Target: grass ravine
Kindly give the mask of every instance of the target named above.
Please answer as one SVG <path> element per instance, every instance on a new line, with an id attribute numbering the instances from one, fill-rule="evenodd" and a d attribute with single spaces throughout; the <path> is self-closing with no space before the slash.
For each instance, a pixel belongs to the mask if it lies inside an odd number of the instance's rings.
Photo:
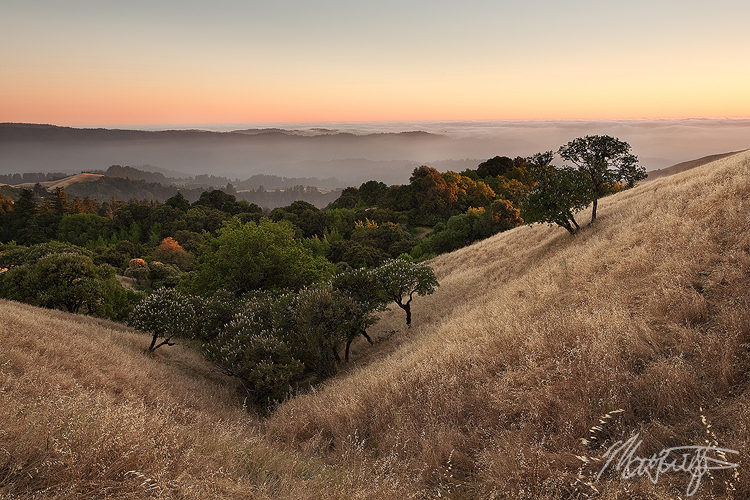
<path id="1" fill-rule="evenodd" d="M 632 458 L 652 456 L 672 447 L 710 445 L 739 452 L 725 457 L 738 467 L 705 472 L 692 498 L 750 498 L 750 392 L 750 152 L 743 152 L 600 200 L 597 222 L 573 237 L 560 227 L 523 226 L 431 261 L 441 285 L 435 294 L 413 301 L 414 326 L 407 330 L 400 310 L 387 311 L 372 331 L 377 345 L 354 344 L 351 363 L 326 385 L 289 399 L 263 420 L 246 410 L 233 382 L 216 372 L 187 344 L 144 355 L 148 336 L 113 323 L 0 301 L 0 499 L 146 498 L 307 498 L 311 499 L 504 498 L 686 499 L 691 473 L 671 470 L 652 480 L 645 474 L 625 478 L 614 462 L 601 474 L 605 452 L 614 443 L 637 435 L 642 442 Z"/>

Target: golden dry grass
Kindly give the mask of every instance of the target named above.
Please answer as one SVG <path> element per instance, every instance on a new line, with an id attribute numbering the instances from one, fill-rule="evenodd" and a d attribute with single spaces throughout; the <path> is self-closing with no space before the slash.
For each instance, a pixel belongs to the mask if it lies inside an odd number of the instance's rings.
<path id="1" fill-rule="evenodd" d="M 61 187 L 66 188 L 75 183 L 96 181 L 103 177 L 103 174 L 81 173 L 53 181 L 45 181 L 38 183 L 49 191 L 54 191 L 56 188 Z M 36 184 L 34 183 L 25 183 L 14 186 L 16 187 L 30 189 Z"/>
<path id="2" fill-rule="evenodd" d="M 378 461 L 396 455 L 401 474 L 412 474 L 414 490 L 468 498 L 497 495 L 514 498 L 533 491 L 533 497 L 561 498 L 568 490 L 569 476 L 580 464 L 574 455 L 605 452 L 586 450 L 579 440 L 604 412 L 623 408 L 622 437 L 639 431 L 650 448 L 703 444 L 700 407 L 705 409 L 724 446 L 745 453 L 749 436 L 745 424 L 750 416 L 746 393 L 750 324 L 750 154 L 743 153 L 667 179 L 658 180 L 600 201 L 600 220 L 573 238 L 558 227 L 521 227 L 437 259 L 432 263 L 442 285 L 434 296 L 415 299 L 413 331 L 399 331 L 396 337 L 412 336 L 389 354 L 309 395 L 296 398 L 282 406 L 271 419 L 268 426 L 306 450 L 326 455 L 346 448 L 355 434 L 365 444 L 361 461 Z M 650 495 L 675 495 L 688 479 L 675 474 L 651 488 L 642 481 L 603 481 L 598 485 L 608 498 L 617 498 L 628 488 L 642 488 Z M 397 310 L 383 321 L 384 329 L 400 329 Z M 746 471 L 733 486 L 750 495 Z M 723 494 L 724 483 L 703 486 L 701 491 Z"/>
<path id="3" fill-rule="evenodd" d="M 172 498 L 434 498 L 580 498 L 597 488 L 600 498 L 685 498 L 687 474 L 666 474 L 654 485 L 644 478 L 623 480 L 610 473 L 595 481 L 598 469 L 583 465 L 576 455 L 601 457 L 607 446 L 585 446 L 581 441 L 604 413 L 623 408 L 606 433 L 617 440 L 640 432 L 644 455 L 672 446 L 703 445 L 709 437 L 720 446 L 740 451 L 738 478 L 725 471 L 704 477 L 696 498 L 749 498 L 750 492 L 746 457 L 750 435 L 750 406 L 747 376 L 750 362 L 750 153 L 746 152 L 664 179 L 659 179 L 600 201 L 599 220 L 573 238 L 560 227 L 520 227 L 432 261 L 441 286 L 433 296 L 414 298 L 414 327 L 407 331 L 400 308 L 385 314 L 372 333 L 379 339 L 373 349 L 364 342 L 354 347 L 357 358 L 340 376 L 311 393 L 289 400 L 264 422 L 241 410 L 230 381 L 224 380 L 187 348 L 174 348 L 149 357 L 142 353 L 145 337 L 115 325 L 5 302 L 0 305 L 0 494 L 22 498 L 139 498 L 147 495 Z"/>
<path id="4" fill-rule="evenodd" d="M 233 384 L 216 373 L 193 351 L 181 345 L 148 357 L 143 351 L 148 342 L 147 336 L 116 324 L 0 300 L 0 498 L 45 498 L 64 499 L 97 498 L 337 498 L 367 498 L 373 475 L 352 470 L 344 463 L 332 466 L 315 457 L 309 457 L 265 438 L 260 429 L 260 422 L 244 409 Z"/>

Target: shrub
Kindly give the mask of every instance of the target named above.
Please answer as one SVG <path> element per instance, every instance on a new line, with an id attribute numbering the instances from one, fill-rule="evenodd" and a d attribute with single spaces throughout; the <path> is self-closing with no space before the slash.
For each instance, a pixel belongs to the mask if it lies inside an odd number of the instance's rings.
<path id="1" fill-rule="evenodd" d="M 2 297 L 48 308 L 59 309 L 73 313 L 84 312 L 116 319 L 124 317 L 131 306 L 131 301 L 139 300 L 137 294 L 126 292 L 115 278 L 114 269 L 107 265 L 96 266 L 89 256 L 70 252 L 52 253 L 36 259 L 40 252 L 37 247 L 26 250 L 26 263 L 15 266 L 0 276 L 0 293 Z"/>

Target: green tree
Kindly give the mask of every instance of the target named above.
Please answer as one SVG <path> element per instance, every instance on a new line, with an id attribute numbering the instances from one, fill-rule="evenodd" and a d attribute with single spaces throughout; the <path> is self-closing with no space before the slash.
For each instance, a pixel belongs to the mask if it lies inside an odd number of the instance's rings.
<path id="1" fill-rule="evenodd" d="M 430 253 L 438 254 L 452 251 L 493 235 L 520 225 L 523 221 L 520 217 L 519 210 L 513 207 L 512 203 L 506 200 L 495 200 L 488 208 L 469 208 L 466 213 L 453 216 L 445 223 L 437 224 L 430 235 L 420 242 L 421 251 Z"/>
<path id="2" fill-rule="evenodd" d="M 321 285 L 303 289 L 297 294 L 289 312 L 293 318 L 294 331 L 288 333 L 295 354 L 304 364 L 307 369 L 321 379 L 331 376 L 336 372 L 336 364 L 339 360 L 338 346 L 361 333 L 364 319 L 359 313 L 360 305 L 351 297 L 329 285 Z"/>
<path id="3" fill-rule="evenodd" d="M 185 282 L 185 289 L 196 294 L 211 293 L 220 289 L 228 290 L 239 296 L 250 291 L 261 289 L 298 289 L 326 278 L 333 273 L 334 266 L 323 257 L 314 257 L 311 251 L 304 247 L 301 241 L 296 239 L 293 227 L 287 222 L 274 222 L 263 218 L 259 223 L 249 222 L 244 224 L 235 218 L 224 224 L 216 237 L 210 240 L 195 266 L 195 271 L 191 278 Z"/>
<path id="4" fill-rule="evenodd" d="M 270 212 L 269 218 L 275 222 L 286 220 L 290 222 L 295 226 L 299 228 L 301 232 L 300 236 L 304 238 L 309 238 L 314 236 L 323 237 L 327 226 L 327 217 L 325 212 L 320 210 L 312 204 L 302 200 L 298 200 L 286 207 L 282 207 L 276 208 Z"/>
<path id="5" fill-rule="evenodd" d="M 9 239 L 15 239 L 19 244 L 30 245 L 43 242 L 48 239 L 44 235 L 39 223 L 40 208 L 37 204 L 34 192 L 27 189 L 22 190 L 20 198 L 15 202 L 11 216 L 11 235 Z"/>
<path id="6" fill-rule="evenodd" d="M 61 217 L 70 211 L 70 206 L 68 202 L 68 197 L 64 187 L 59 186 L 55 190 L 55 195 L 53 205 L 55 214 L 59 217 Z"/>
<path id="7" fill-rule="evenodd" d="M 98 215 L 84 213 L 62 214 L 57 231 L 57 239 L 61 241 L 66 241 L 79 246 L 85 246 L 90 242 L 95 242 L 100 238 L 108 237 L 111 233 L 111 221 Z"/>
<path id="8" fill-rule="evenodd" d="M 574 234 L 581 228 L 573 215 L 591 204 L 591 193 L 589 181 L 585 173 L 568 167 L 558 168 L 551 165 L 554 154 L 550 151 L 545 153 L 538 153 L 528 160 L 534 165 L 534 172 L 538 182 L 522 206 L 520 215 L 527 224 L 540 223 L 556 224 L 566 229 L 570 234 Z"/>
<path id="9" fill-rule="evenodd" d="M 96 266 L 90 257 L 81 253 L 63 251 L 38 255 L 48 243 L 22 250 L 18 249 L 6 253 L 15 253 L 25 250 L 25 257 L 22 263 L 14 265 L 0 276 L 0 296 L 48 308 L 59 309 L 74 313 L 85 312 L 111 318 L 122 318 L 130 306 L 129 301 L 138 299 L 134 294 L 128 295 L 116 279 L 113 270 L 110 266 Z M 9 258 L 15 260 L 12 254 Z"/>
<path id="10" fill-rule="evenodd" d="M 188 211 L 190 207 L 190 204 L 185 198 L 181 192 L 178 193 L 165 201 L 165 205 L 170 206 L 184 213 Z"/>
<path id="11" fill-rule="evenodd" d="M 212 341 L 205 344 L 206 356 L 227 374 L 238 378 L 253 401 L 265 409 L 270 408 L 285 397 L 288 392 L 301 383 L 324 379 L 335 373 L 338 360 L 337 347 L 362 328 L 357 312 L 359 305 L 354 299 L 328 284 L 303 289 L 298 292 L 257 292 L 248 295 L 240 309 Z"/>
<path id="12" fill-rule="evenodd" d="M 199 200 L 194 203 L 194 206 L 203 206 L 211 208 L 227 213 L 231 215 L 235 215 L 241 211 L 237 204 L 236 198 L 234 195 L 228 194 L 220 190 L 215 189 L 211 191 L 206 191 L 201 194 Z"/>
<path id="13" fill-rule="evenodd" d="M 192 337 L 202 342 L 211 342 L 223 331 L 225 327 L 232 319 L 238 309 L 240 301 L 232 294 L 225 290 L 220 290 L 209 296 L 200 296 L 198 295 L 190 296 L 190 301 L 193 307 L 195 313 L 195 317 L 192 332 Z"/>
<path id="14" fill-rule="evenodd" d="M 379 204 L 379 201 L 388 188 L 385 183 L 371 180 L 364 183 L 360 186 L 358 191 L 359 197 L 367 206 L 375 206 Z"/>
<path id="15" fill-rule="evenodd" d="M 378 319 L 376 312 L 386 310 L 386 303 L 379 291 L 378 282 L 374 271 L 363 268 L 346 270 L 338 273 L 331 279 L 331 285 L 334 289 L 338 290 L 355 301 L 355 305 L 352 309 L 352 327 L 347 332 L 345 352 L 345 360 L 349 362 L 350 347 L 353 341 L 357 336 L 362 335 L 372 345 L 373 341 L 367 332 L 367 328 L 375 324 Z"/>
<path id="16" fill-rule="evenodd" d="M 588 176 L 592 193 L 593 205 L 591 223 L 596 219 L 598 199 L 612 192 L 613 188 L 619 183 L 624 183 L 626 187 L 632 187 L 639 181 L 646 177 L 645 168 L 637 166 L 638 158 L 630 152 L 631 147 L 628 143 L 612 137 L 595 135 L 576 139 L 561 147 L 558 152 L 562 158 L 573 163 L 578 170 Z"/>
<path id="17" fill-rule="evenodd" d="M 373 271 L 377 281 L 379 292 L 383 300 L 389 302 L 393 301 L 406 312 L 406 326 L 411 327 L 411 303 L 415 294 L 424 296 L 432 294 L 439 284 L 432 269 L 424 263 L 415 263 L 400 259 L 390 259 Z"/>

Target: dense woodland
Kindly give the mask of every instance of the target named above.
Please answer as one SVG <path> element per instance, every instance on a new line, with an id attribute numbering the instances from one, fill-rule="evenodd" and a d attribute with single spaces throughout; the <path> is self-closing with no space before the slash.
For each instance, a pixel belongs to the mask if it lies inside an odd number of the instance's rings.
<path id="1" fill-rule="evenodd" d="M 141 181 L 143 198 L 130 197 L 128 202 L 116 194 L 128 178 L 106 177 L 100 182 L 83 182 L 49 192 L 40 186 L 22 192 L 14 204 L 9 195 L 0 195 L 0 241 L 25 245 L 54 240 L 72 243 L 92 250 L 99 260 L 122 269 L 128 262 L 112 255 L 119 242 L 128 242 L 137 248 L 127 256 L 150 259 L 155 248 L 166 238 L 173 238 L 194 257 L 199 257 L 201 243 L 215 235 L 222 223 L 236 216 L 243 222 L 268 217 L 274 222 L 287 221 L 305 244 L 334 263 L 344 262 L 354 267 L 377 264 L 387 258 L 407 253 L 419 258 L 452 250 L 520 224 L 519 207 L 535 183 L 527 162 L 521 158 L 496 157 L 481 164 L 474 170 L 440 173 L 436 169 L 424 166 L 414 169 L 408 185 L 390 186 L 374 180 L 345 190 L 326 209 L 318 209 L 310 202 L 298 201 L 269 211 L 261 209 L 262 203 L 251 203 L 239 198 L 233 185 L 196 194 L 194 187 L 178 191 L 175 187 Z M 295 190 L 312 190 L 300 187 L 285 190 L 292 196 Z"/>

